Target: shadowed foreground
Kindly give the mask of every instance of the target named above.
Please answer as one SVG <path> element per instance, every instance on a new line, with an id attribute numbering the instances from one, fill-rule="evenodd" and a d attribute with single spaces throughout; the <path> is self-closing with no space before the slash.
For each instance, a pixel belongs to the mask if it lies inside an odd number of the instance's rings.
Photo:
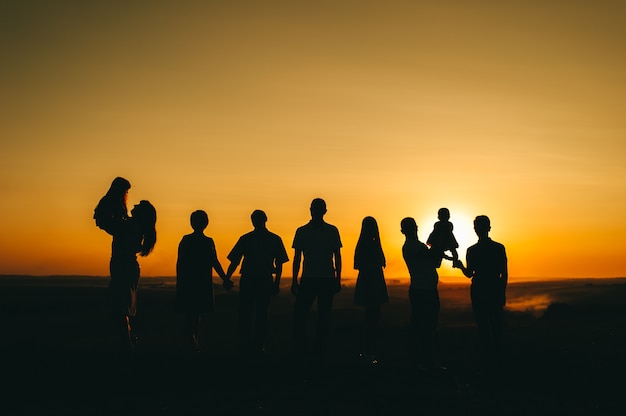
<path id="1" fill-rule="evenodd" d="M 383 307 L 380 362 L 375 366 L 359 360 L 362 311 L 352 305 L 352 289 L 346 288 L 337 297 L 333 311 L 330 357 L 326 365 L 301 369 L 291 360 L 292 313 L 293 299 L 284 288 L 272 304 L 267 357 L 243 363 L 237 353 L 236 292 L 216 291 L 216 312 L 208 318 L 202 338 L 208 352 L 190 355 L 185 342 L 182 317 L 174 311 L 174 290 L 170 279 L 143 279 L 139 290 L 139 312 L 136 325 L 140 341 L 135 356 L 123 363 L 115 354 L 115 337 L 103 309 L 106 278 L 46 278 L 0 277 L 1 336 L 0 343 L 4 385 L 0 413 L 7 415 L 53 414 L 206 415 L 383 415 L 390 414 L 475 415 L 491 414 L 522 415 L 610 415 L 623 408 L 623 375 L 626 368 L 623 352 L 626 347 L 626 281 L 617 280 L 511 284 L 508 297 L 511 304 L 523 305 L 525 297 L 550 300 L 547 310 L 520 310 L 507 312 L 508 354 L 501 372 L 489 378 L 477 371 L 474 353 L 474 332 L 467 285 L 440 285 L 442 307 L 439 330 L 439 361 L 449 369 L 444 372 L 421 372 L 410 366 L 406 349 L 406 328 L 409 310 L 405 287 L 390 287 L 391 303 Z"/>

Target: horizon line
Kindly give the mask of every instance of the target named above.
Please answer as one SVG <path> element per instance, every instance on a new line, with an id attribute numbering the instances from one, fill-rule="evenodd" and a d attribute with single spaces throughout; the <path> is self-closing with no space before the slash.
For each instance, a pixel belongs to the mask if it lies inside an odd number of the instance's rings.
<path id="1" fill-rule="evenodd" d="M 509 276 L 508 283 L 532 281 L 570 280 L 607 280 L 626 279 L 626 276 L 593 276 L 577 277 L 573 276 L 549 277 L 537 277 L 521 276 L 513 277 Z M 14 274 L 7 273 L 0 274 L 0 278 L 82 278 L 110 278 L 110 275 L 71 274 Z M 141 279 L 176 279 L 176 275 L 154 275 L 152 276 L 141 276 Z M 457 279 L 461 282 L 466 282 L 470 280 L 462 276 L 450 276 L 442 275 L 438 279 Z M 397 277 L 385 277 L 385 281 L 409 280 L 409 276 L 399 276 Z M 342 281 L 356 281 L 357 277 L 342 277 Z M 293 276 L 282 276 L 280 280 L 291 280 Z M 240 275 L 235 276 L 240 278 Z M 214 275 L 213 277 L 219 277 Z"/>

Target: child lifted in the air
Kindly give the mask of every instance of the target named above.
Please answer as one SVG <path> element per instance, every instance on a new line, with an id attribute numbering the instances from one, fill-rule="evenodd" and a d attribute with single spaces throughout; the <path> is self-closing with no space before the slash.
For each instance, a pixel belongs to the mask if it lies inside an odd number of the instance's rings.
<path id="1" fill-rule="evenodd" d="M 440 267 L 443 258 L 453 261 L 458 260 L 458 254 L 456 249 L 459 247 L 458 243 L 453 233 L 453 224 L 449 221 L 450 213 L 447 208 L 441 208 L 438 212 L 438 220 L 434 225 L 433 230 L 429 236 L 427 242 L 433 252 L 434 257 L 436 260 L 436 267 Z M 445 254 L 446 250 L 451 252 L 451 257 Z"/>

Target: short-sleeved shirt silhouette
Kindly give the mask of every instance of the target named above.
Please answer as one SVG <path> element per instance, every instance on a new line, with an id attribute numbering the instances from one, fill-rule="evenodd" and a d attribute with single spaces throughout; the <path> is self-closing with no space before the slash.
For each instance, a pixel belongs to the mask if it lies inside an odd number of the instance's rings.
<path id="1" fill-rule="evenodd" d="M 289 259 L 281 238 L 277 235 L 267 230 L 254 230 L 241 236 L 227 257 L 232 262 L 238 263 L 243 256 L 243 262 L 241 268 L 241 275 L 245 277 L 251 277 L 265 280 L 271 284 L 275 263 L 286 263 Z"/>
<path id="2" fill-rule="evenodd" d="M 178 308 L 200 312 L 212 312 L 214 308 L 213 297 L 212 270 L 218 261 L 215 245 L 213 239 L 202 234 L 193 233 L 184 236 L 179 244 L 177 264 L 176 268 L 177 274 L 176 291 Z"/>
<path id="3" fill-rule="evenodd" d="M 315 223 L 311 222 L 298 228 L 296 231 L 292 247 L 297 250 L 301 250 L 304 256 L 303 266 L 302 279 L 315 278 L 331 278 L 335 277 L 335 273 L 333 259 L 333 255 L 342 245 L 338 229 L 334 226 L 325 222 Z"/>
<path id="4" fill-rule="evenodd" d="M 467 253 L 467 269 L 473 271 L 472 284 L 481 286 L 493 284 L 500 281 L 502 273 L 507 269 L 507 259 L 504 245 L 494 241 L 490 238 L 484 238 L 474 245 L 468 248 Z"/>

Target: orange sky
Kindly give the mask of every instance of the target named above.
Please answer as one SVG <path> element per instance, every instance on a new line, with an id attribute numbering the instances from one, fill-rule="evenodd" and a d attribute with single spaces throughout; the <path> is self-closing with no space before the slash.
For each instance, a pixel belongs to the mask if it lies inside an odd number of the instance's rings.
<path id="1" fill-rule="evenodd" d="M 422 241 L 428 237 L 439 207 L 449 207 L 463 256 L 475 239 L 470 227 L 474 215 L 487 214 L 492 218 L 492 237 L 507 246 L 511 278 L 610 277 L 626 275 L 626 218 L 626 4 L 622 2 L 534 2 L 458 1 L 424 2 L 408 1 L 237 2 L 72 2 L 3 2 L 0 8 L 0 138 L 0 274 L 107 274 L 111 239 L 92 222 L 93 208 L 116 175 L 131 180 L 130 204 L 146 198 L 158 208 L 158 242 L 153 255 L 141 260 L 143 276 L 173 275 L 178 240 L 189 231 L 188 216 L 194 209 L 206 209 L 211 221 L 206 233 L 214 238 L 222 262 L 239 235 L 251 230 L 249 215 L 256 207 L 268 212 L 268 226 L 290 247 L 295 229 L 309 220 L 308 207 L 312 197 L 323 197 L 328 203 L 327 221 L 337 225 L 344 242 L 345 276 L 355 276 L 351 261 L 362 217 L 377 217 L 388 262 L 387 277 L 405 276 L 398 222 L 405 216 L 415 216 Z M 461 275 L 444 266 L 442 275 Z"/>

